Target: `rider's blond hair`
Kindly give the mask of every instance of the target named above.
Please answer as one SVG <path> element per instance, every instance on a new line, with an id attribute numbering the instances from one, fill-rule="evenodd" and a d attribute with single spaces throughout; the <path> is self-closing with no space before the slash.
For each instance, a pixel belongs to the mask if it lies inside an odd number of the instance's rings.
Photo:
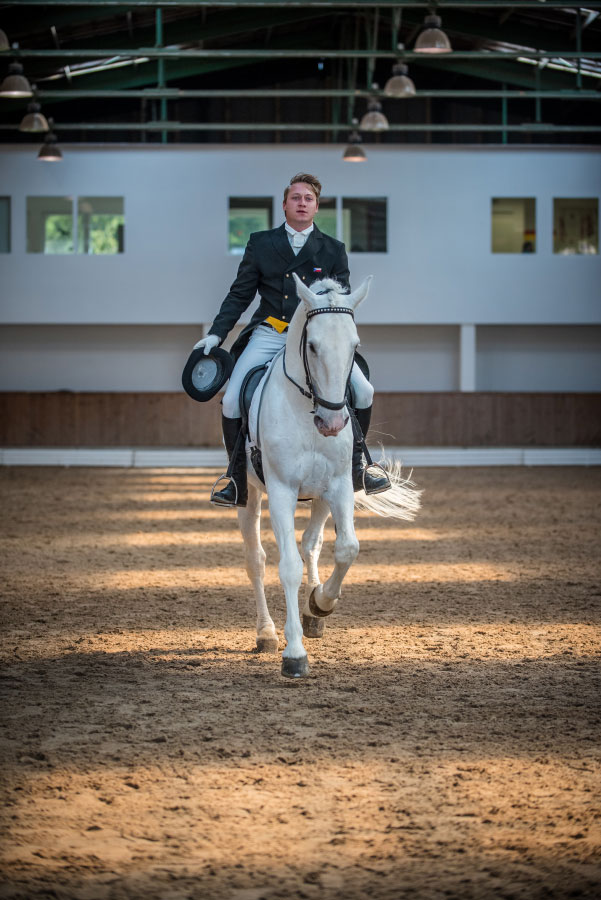
<path id="1" fill-rule="evenodd" d="M 307 184 L 315 194 L 317 202 L 319 200 L 322 188 L 322 185 L 315 175 L 300 172 L 293 176 L 290 180 L 289 185 L 285 188 L 284 195 L 284 202 L 286 202 L 288 194 L 292 185 L 296 183 L 300 183 Z"/>

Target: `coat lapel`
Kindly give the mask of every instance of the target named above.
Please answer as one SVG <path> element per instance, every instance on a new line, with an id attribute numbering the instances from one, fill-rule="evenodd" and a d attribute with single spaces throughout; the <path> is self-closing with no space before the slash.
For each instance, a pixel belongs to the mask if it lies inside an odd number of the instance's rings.
<path id="1" fill-rule="evenodd" d="M 294 262 L 295 257 L 286 233 L 284 223 L 281 226 L 273 230 L 271 235 L 273 245 L 276 250 L 289 265 Z"/>

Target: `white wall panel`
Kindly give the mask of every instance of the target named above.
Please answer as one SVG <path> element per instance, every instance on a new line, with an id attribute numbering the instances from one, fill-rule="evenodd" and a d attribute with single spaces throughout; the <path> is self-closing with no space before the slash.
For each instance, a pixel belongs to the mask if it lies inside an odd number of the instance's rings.
<path id="1" fill-rule="evenodd" d="M 201 336 L 201 326 L 4 326 L 0 331 L 0 391 L 53 391 L 58 390 L 87 391 L 181 391 L 181 373 L 193 345 Z"/>
<path id="2" fill-rule="evenodd" d="M 552 197 L 600 197 L 601 169 L 596 150 L 490 148 L 370 147 L 368 164 L 354 167 L 341 162 L 341 147 L 158 146 L 142 148 L 66 148 L 62 164 L 41 166 L 31 146 L 0 150 L 0 195 L 12 195 L 12 253 L 0 256 L 0 320 L 7 323 L 122 324 L 179 324 L 211 320 L 235 274 L 240 259 L 227 253 L 227 196 L 260 195 L 279 197 L 291 174 L 302 169 L 319 174 L 327 196 L 388 196 L 389 250 L 388 254 L 350 254 L 353 284 L 371 272 L 376 276 L 370 297 L 360 310 L 359 320 L 371 324 L 418 324 L 601 323 L 601 257 L 565 257 L 552 254 Z M 49 256 L 25 253 L 25 200 L 28 195 L 121 196 L 125 198 L 125 253 L 117 256 Z M 537 200 L 537 252 L 533 254 L 492 254 L 490 248 L 490 202 L 492 196 L 534 196 Z"/>
<path id="3" fill-rule="evenodd" d="M 601 391 L 601 327 L 503 326 L 490 326 L 477 329 L 477 389 L 483 391 L 531 391 L 594 392 Z"/>
<path id="4" fill-rule="evenodd" d="M 359 332 L 361 343 L 360 351 L 365 357 L 370 367 L 371 380 L 377 391 L 458 391 L 459 363 L 458 328 L 453 326 L 379 326 L 359 325 Z"/>
<path id="5" fill-rule="evenodd" d="M 63 389 L 77 391 L 176 391 L 181 389 L 181 372 L 193 345 L 201 336 L 201 326 L 3 326 L 0 330 L 0 391 L 51 391 Z M 370 365 L 373 383 L 378 391 L 445 391 L 458 389 L 458 351 L 457 328 L 449 326 L 361 326 L 361 350 Z"/>

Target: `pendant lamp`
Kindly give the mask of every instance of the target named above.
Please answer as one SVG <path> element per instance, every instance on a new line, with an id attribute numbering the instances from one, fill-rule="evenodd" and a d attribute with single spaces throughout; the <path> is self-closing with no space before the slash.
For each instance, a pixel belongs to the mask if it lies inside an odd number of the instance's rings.
<path id="1" fill-rule="evenodd" d="M 62 161 L 62 153 L 57 144 L 57 138 L 55 133 L 51 130 L 46 135 L 44 142 L 39 151 L 37 158 L 41 161 L 51 162 Z M 52 119 L 49 120 L 50 130 L 55 126 Z"/>
<path id="2" fill-rule="evenodd" d="M 349 134 L 349 142 L 343 154 L 343 161 L 348 162 L 363 162 L 367 161 L 367 155 L 364 149 L 360 146 L 361 142 L 361 138 L 358 132 L 355 130 Z"/>
<path id="3" fill-rule="evenodd" d="M 0 86 L 0 96 L 11 98 L 20 98 L 32 96 L 33 91 L 29 82 L 23 73 L 23 66 L 18 62 L 14 62 L 9 65 L 9 70 L 7 75 Z"/>
<path id="4" fill-rule="evenodd" d="M 441 18 L 433 13 L 425 17 L 423 29 L 419 35 L 414 46 L 414 51 L 423 53 L 438 54 L 451 52 L 452 48 L 448 37 L 441 29 Z"/>
<path id="5" fill-rule="evenodd" d="M 50 131 L 50 127 L 46 117 L 40 112 L 41 108 L 39 103 L 33 101 L 28 104 L 26 115 L 23 118 L 19 126 L 19 131 L 30 133 L 44 133 Z"/>
<path id="6" fill-rule="evenodd" d="M 392 69 L 392 76 L 389 78 L 384 87 L 384 94 L 389 97 L 398 98 L 407 98 L 415 96 L 416 92 L 415 84 L 412 79 L 408 77 L 408 69 L 407 65 L 400 63 L 396 63 Z"/>
<path id="7" fill-rule="evenodd" d="M 375 97 L 371 97 L 368 102 L 368 110 L 361 119 L 359 126 L 360 131 L 379 132 L 388 130 L 389 126 L 388 120 L 382 112 L 382 105 Z"/>

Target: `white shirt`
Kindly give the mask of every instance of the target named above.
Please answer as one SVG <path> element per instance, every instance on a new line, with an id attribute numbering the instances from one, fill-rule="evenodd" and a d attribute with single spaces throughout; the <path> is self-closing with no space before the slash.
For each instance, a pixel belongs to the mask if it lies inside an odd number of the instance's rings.
<path id="1" fill-rule="evenodd" d="M 314 227 L 313 223 L 303 231 L 297 231 L 286 222 L 285 225 L 285 229 L 288 235 L 289 241 L 295 255 L 298 255 L 312 231 Z"/>

